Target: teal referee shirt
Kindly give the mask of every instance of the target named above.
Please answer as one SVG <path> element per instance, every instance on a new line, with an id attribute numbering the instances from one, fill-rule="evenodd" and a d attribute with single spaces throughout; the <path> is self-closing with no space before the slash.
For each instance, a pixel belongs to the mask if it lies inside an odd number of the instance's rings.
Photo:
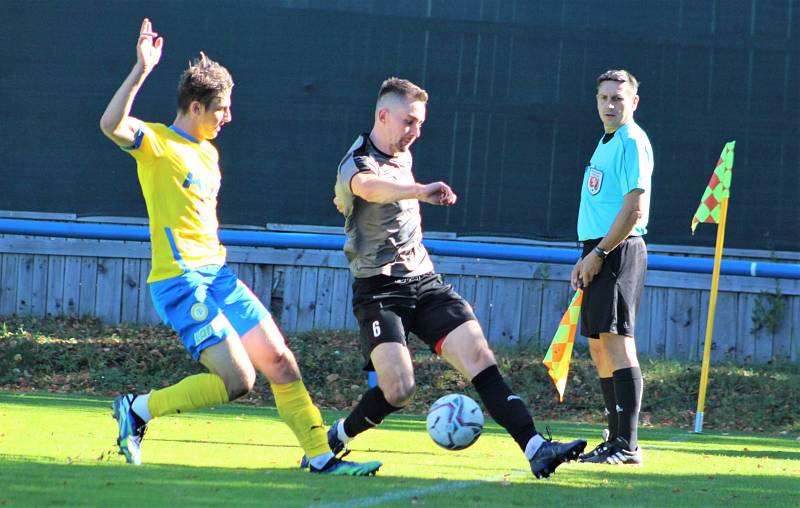
<path id="1" fill-rule="evenodd" d="M 584 241 L 603 238 L 609 231 L 616 216 L 623 206 L 624 196 L 634 189 L 644 190 L 642 216 L 632 232 L 631 236 L 641 236 L 647 233 L 653 163 L 653 154 L 650 142 L 645 132 L 635 122 L 630 121 L 618 129 L 607 143 L 599 142 L 584 173 L 577 227 L 579 241 Z"/>

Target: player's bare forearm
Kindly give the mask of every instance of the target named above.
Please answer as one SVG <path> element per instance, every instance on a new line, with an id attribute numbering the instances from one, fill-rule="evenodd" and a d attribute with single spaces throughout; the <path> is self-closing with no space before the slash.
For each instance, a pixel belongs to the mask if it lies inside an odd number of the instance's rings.
<path id="1" fill-rule="evenodd" d="M 145 17 L 142 22 L 136 46 L 137 61 L 130 73 L 110 101 L 100 121 L 100 127 L 103 133 L 118 145 L 123 146 L 128 146 L 134 143 L 136 133 L 140 126 L 141 122 L 130 116 L 132 105 L 138 91 L 146 78 L 160 60 L 164 41 L 153 29 L 151 21 Z"/>
<path id="2" fill-rule="evenodd" d="M 423 186 L 416 184 L 403 184 L 383 179 L 375 175 L 359 174 L 354 176 L 351 182 L 351 188 L 354 194 L 363 199 L 369 202 L 383 204 L 393 203 L 406 199 L 420 199 L 422 193 L 421 189 Z"/>
<path id="3" fill-rule="evenodd" d="M 103 133 L 118 145 L 127 146 L 133 144 L 140 122 L 129 115 L 135 98 L 146 76 L 141 64 L 137 63 L 110 101 L 100 120 L 100 127 Z"/>
<path id="4" fill-rule="evenodd" d="M 639 214 L 622 209 L 616 217 L 609 231 L 598 245 L 603 250 L 608 252 L 613 250 L 629 236 L 633 230 L 641 214 Z"/>
<path id="5" fill-rule="evenodd" d="M 371 172 L 362 172 L 354 176 L 351 181 L 351 189 L 354 194 L 367 201 L 374 203 L 387 204 L 409 199 L 415 199 L 429 204 L 449 206 L 456 202 L 457 196 L 448 185 L 443 182 L 436 182 L 428 184 L 413 183 L 405 184 L 382 178 Z"/>

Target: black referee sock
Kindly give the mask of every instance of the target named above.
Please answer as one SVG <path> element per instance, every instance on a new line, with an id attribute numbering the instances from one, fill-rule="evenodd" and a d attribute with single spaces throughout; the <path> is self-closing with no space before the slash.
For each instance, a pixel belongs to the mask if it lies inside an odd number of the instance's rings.
<path id="1" fill-rule="evenodd" d="M 355 408 L 351 412 L 344 421 L 344 432 L 351 438 L 381 423 L 386 416 L 401 409 L 393 406 L 387 402 L 381 389 L 376 386 L 365 392 Z"/>
<path id="2" fill-rule="evenodd" d="M 504 380 L 495 364 L 483 370 L 471 380 L 474 385 L 491 417 L 499 424 L 506 429 L 524 452 L 529 441 L 536 433 L 534 422 L 524 403 L 518 396 L 514 394 Z"/>
<path id="3" fill-rule="evenodd" d="M 613 379 L 619 424 L 619 435 L 628 441 L 631 451 L 636 450 L 638 446 L 638 420 L 643 389 L 643 382 L 640 367 L 631 367 L 617 370 L 613 372 Z"/>
<path id="4" fill-rule="evenodd" d="M 610 434 L 609 441 L 618 435 L 619 429 L 619 418 L 616 409 L 616 400 L 614 382 L 614 377 L 609 377 L 607 378 L 600 378 L 600 384 L 604 402 L 605 415 L 607 419 L 607 426 Z"/>

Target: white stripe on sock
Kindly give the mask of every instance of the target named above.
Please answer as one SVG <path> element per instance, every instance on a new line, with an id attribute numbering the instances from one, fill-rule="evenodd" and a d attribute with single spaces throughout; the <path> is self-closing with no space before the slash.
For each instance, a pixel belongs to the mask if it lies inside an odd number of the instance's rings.
<path id="1" fill-rule="evenodd" d="M 150 393 L 146 393 L 148 394 L 139 395 L 134 399 L 131 405 L 132 410 L 146 423 L 150 421 L 152 417 L 149 411 L 148 403 L 150 397 Z"/>
<path id="2" fill-rule="evenodd" d="M 526 446 L 525 450 L 525 454 L 526 458 L 530 461 L 545 441 L 541 434 L 535 434 L 529 441 Z"/>

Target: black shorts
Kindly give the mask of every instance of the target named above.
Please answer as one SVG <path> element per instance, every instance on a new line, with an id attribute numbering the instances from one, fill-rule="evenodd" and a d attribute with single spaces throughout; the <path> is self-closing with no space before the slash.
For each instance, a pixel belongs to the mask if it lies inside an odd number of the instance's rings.
<path id="1" fill-rule="evenodd" d="M 431 350 L 439 354 L 441 341 L 452 331 L 465 322 L 476 319 L 471 307 L 450 285 L 444 283 L 441 275 L 432 273 L 408 278 L 395 278 L 381 275 L 367 278 L 358 278 L 354 280 L 352 308 L 359 324 L 362 349 L 366 362 L 364 370 L 374 371 L 370 358 L 371 351 L 381 343 L 394 342 L 406 345 L 409 331 L 413 333 L 429 346 Z"/>
<path id="2" fill-rule="evenodd" d="M 600 272 L 584 290 L 581 313 L 581 335 L 597 339 L 600 333 L 610 333 L 635 338 L 635 327 L 636 315 L 644 285 L 647 266 L 647 249 L 644 239 L 639 236 L 631 236 L 622 242 L 617 248 L 610 252 L 604 261 Z M 586 255 L 598 244 L 599 240 L 584 241 L 582 257 Z"/>

